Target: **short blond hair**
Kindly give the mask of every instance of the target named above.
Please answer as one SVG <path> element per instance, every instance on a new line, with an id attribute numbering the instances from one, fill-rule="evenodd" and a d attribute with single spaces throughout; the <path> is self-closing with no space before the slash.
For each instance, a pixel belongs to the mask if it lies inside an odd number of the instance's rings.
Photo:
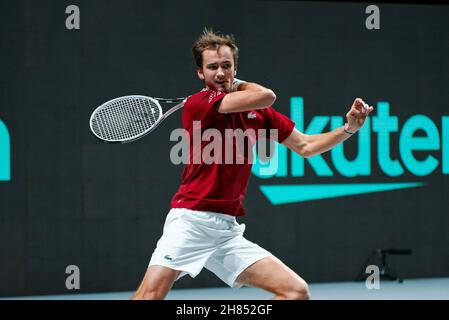
<path id="1" fill-rule="evenodd" d="M 219 33 L 214 32 L 213 29 L 205 28 L 200 36 L 194 44 L 192 48 L 192 52 L 197 66 L 202 69 L 203 59 L 202 54 L 204 50 L 209 49 L 214 49 L 218 50 L 222 46 L 224 45 L 229 46 L 233 54 L 235 67 L 237 66 L 238 54 L 238 48 L 235 42 L 235 38 L 232 34 L 228 35 L 224 35 Z"/>

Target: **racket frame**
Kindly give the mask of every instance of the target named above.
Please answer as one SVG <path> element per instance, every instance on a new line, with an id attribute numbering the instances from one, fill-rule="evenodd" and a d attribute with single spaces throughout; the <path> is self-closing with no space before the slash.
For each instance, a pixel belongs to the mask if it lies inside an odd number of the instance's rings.
<path id="1" fill-rule="evenodd" d="M 150 133 L 159 126 L 162 121 L 176 111 L 183 107 L 188 97 L 170 99 L 153 97 L 146 96 L 140 95 L 126 95 L 128 96 L 123 96 L 112 99 L 105 102 L 94 110 L 90 118 L 89 125 L 91 131 L 95 137 L 103 142 L 113 144 L 123 144 L 135 141 L 145 136 Z M 159 110 L 159 117 L 153 125 L 149 128 L 140 134 L 134 137 L 129 138 L 124 140 L 107 140 L 97 135 L 93 128 L 93 120 L 99 111 L 112 104 L 120 100 L 132 99 L 134 98 L 143 99 L 147 99 L 154 103 Z M 164 114 L 160 102 L 169 103 L 179 103 L 169 109 Z"/>

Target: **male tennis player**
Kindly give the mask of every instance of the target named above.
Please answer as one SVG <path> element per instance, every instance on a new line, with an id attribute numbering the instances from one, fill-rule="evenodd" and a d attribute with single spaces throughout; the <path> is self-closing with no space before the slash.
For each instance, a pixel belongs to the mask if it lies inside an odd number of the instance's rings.
<path id="1" fill-rule="evenodd" d="M 251 164 L 196 164 L 190 163 L 184 168 L 182 185 L 171 201 L 171 209 L 166 219 L 162 236 L 158 242 L 145 276 L 133 299 L 163 299 L 177 279 L 186 274 L 196 277 L 204 266 L 231 287 L 247 286 L 261 288 L 273 293 L 275 299 L 309 299 L 310 295 L 306 282 L 292 270 L 266 250 L 243 237 L 245 225 L 236 223 L 236 216 L 244 215 L 243 201 L 251 171 Z M 278 129 L 278 141 L 303 157 L 308 157 L 325 152 L 346 139 L 361 128 L 366 118 L 373 109 L 357 97 L 346 116 L 347 120 L 344 126 L 327 133 L 312 135 L 307 135 L 295 129 L 294 122 L 271 107 L 276 99 L 274 92 L 258 84 L 241 81 L 234 78 L 237 68 L 238 49 L 232 36 L 218 34 L 206 29 L 194 45 L 192 50 L 198 68 L 197 72 L 200 79 L 204 81 L 205 89 L 191 96 L 186 102 L 182 116 L 183 127 L 192 135 L 193 121 L 201 121 L 201 129 L 215 128 L 224 134 L 224 129 Z M 208 143 L 203 141 L 202 148 Z"/>

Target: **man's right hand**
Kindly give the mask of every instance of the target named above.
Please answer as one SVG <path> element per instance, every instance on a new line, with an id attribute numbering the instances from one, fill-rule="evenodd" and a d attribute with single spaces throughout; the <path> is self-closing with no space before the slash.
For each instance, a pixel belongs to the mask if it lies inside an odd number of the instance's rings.
<path id="1" fill-rule="evenodd" d="M 233 92 L 241 90 L 241 87 L 240 86 L 245 83 L 246 83 L 248 82 L 235 78 L 234 79 L 232 84 L 232 88 L 231 92 Z"/>

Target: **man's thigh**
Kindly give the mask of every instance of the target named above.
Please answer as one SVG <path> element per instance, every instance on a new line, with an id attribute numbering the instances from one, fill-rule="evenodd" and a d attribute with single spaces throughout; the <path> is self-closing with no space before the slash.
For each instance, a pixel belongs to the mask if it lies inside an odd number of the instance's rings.
<path id="1" fill-rule="evenodd" d="M 273 256 L 269 256 L 262 259 L 249 266 L 237 277 L 236 282 L 247 286 L 259 288 L 275 293 L 281 293 L 297 289 L 302 287 L 307 288 L 306 282 L 297 274 L 277 258 Z"/>

